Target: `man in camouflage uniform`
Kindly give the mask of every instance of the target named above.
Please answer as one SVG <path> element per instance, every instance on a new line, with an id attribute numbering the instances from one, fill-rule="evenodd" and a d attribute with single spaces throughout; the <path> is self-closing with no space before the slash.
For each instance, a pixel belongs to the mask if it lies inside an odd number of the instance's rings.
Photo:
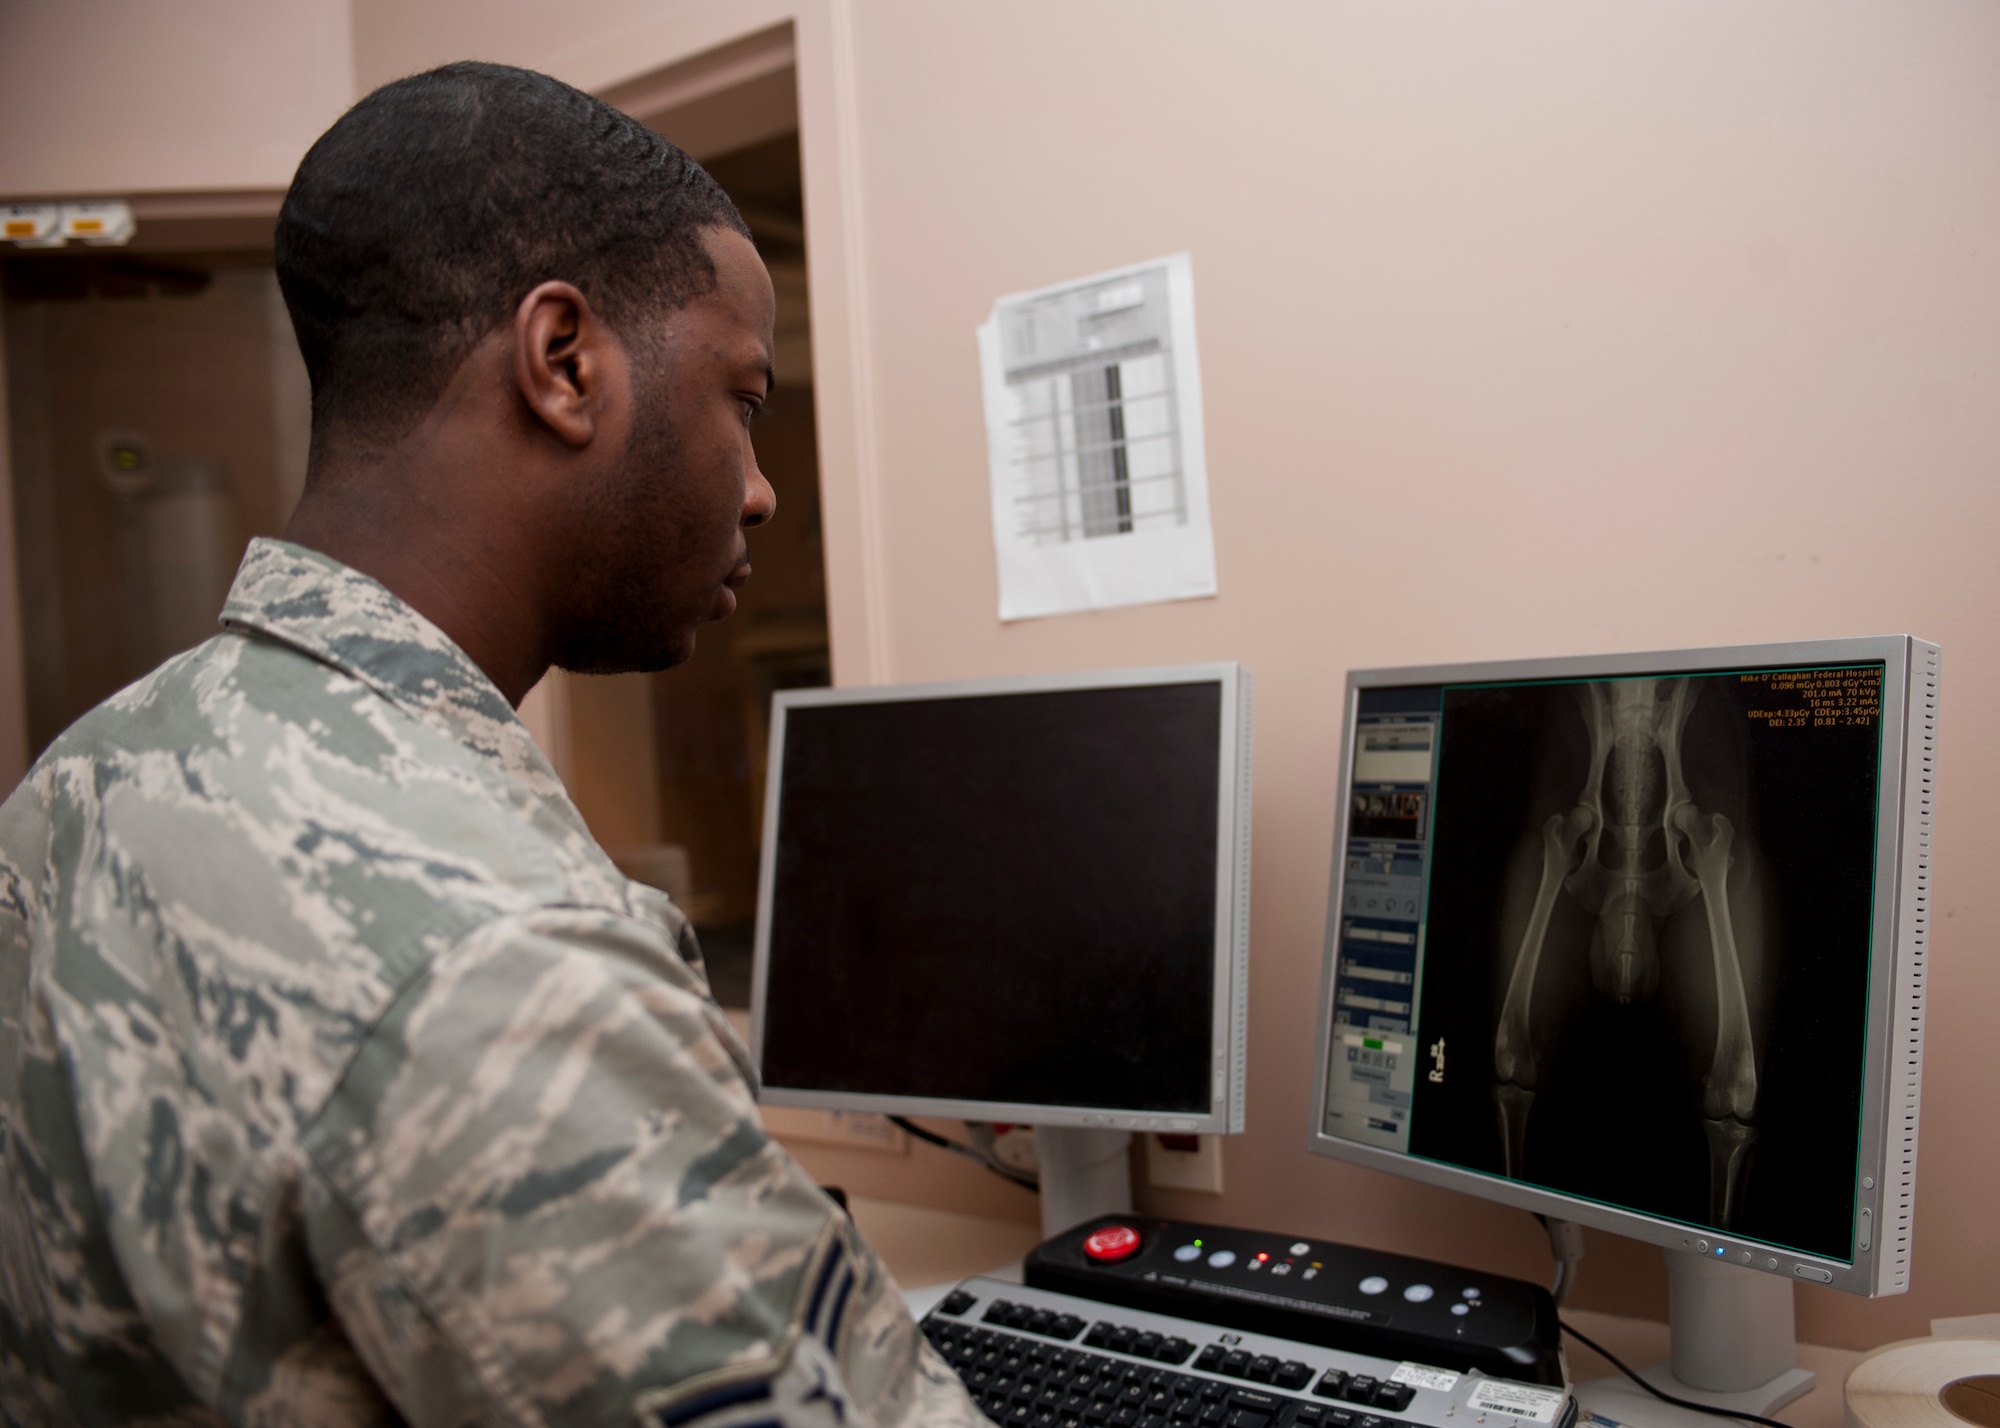
<path id="1" fill-rule="evenodd" d="M 659 668 L 686 656 L 698 621 L 726 614 L 747 567 L 740 531 L 773 509 L 742 420 L 770 382 L 770 285 L 727 199 L 682 155 L 620 115 L 539 75 L 456 65 L 376 92 L 331 130 L 302 165 L 281 221 L 278 265 L 316 390 L 313 472 L 288 542 L 254 542 L 222 612 L 223 633 L 118 695 L 62 735 L 0 811 L 0 1418 L 9 1423 L 334 1424 L 977 1425 L 981 1415 L 916 1330 L 889 1276 L 853 1227 L 758 1125 L 749 1058 L 710 997 L 690 927 L 664 895 L 621 877 L 597 846 L 511 707 L 547 666 Z M 535 193 L 567 210 L 550 225 L 508 198 Z M 442 205 L 459 230 L 413 252 Z"/>

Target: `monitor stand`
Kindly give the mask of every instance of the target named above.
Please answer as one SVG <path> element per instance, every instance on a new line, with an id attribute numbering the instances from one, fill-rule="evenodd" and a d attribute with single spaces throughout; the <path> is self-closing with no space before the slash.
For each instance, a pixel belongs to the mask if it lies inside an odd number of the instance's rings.
<path id="1" fill-rule="evenodd" d="M 1129 1152 L 1131 1133 L 1110 1129 L 1038 1126 L 1035 1133 L 1043 1238 L 1048 1239 L 1087 1220 L 1106 1214 L 1131 1214 L 1133 1206 Z"/>
<path id="2" fill-rule="evenodd" d="M 1664 1392 L 1705 1404 L 1765 1416 L 1813 1389 L 1816 1375 L 1797 1366 L 1792 1283 L 1784 1279 L 1694 1253 L 1665 1251 L 1670 1277 L 1671 1360 L 1639 1370 L 1640 1376 Z M 1635 1428 L 1716 1428 L 1716 1418 L 1662 1402 L 1617 1374 L 1576 1384 L 1577 1397 L 1584 1409 Z"/>

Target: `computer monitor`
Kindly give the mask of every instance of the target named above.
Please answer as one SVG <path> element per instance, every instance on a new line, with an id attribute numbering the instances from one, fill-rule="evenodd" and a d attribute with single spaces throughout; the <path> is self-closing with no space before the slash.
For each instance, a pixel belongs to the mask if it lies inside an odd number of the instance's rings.
<path id="1" fill-rule="evenodd" d="M 1122 1148 L 1129 1132 L 1228 1133 L 1242 1128 L 1248 888 L 1250 677 L 1234 663 L 778 694 L 773 715 L 752 993 L 752 1046 L 769 1104 L 1031 1124 L 1054 1133 L 1039 1134 L 1046 1222 L 1130 1207 Z M 1125 1184 L 1123 1197 L 1073 1190 L 1071 1152 Z M 1062 1131 L 1116 1132 L 1092 1141 Z"/>
<path id="2" fill-rule="evenodd" d="M 1874 1295 L 1907 1287 L 1922 1037 L 1938 647 L 1901 637 L 1351 673 L 1320 1011 L 1313 1150 L 1663 1246 L 1673 1267 L 1676 1369 L 1690 1386 L 1762 1372 L 1753 1364 L 1707 1372 L 1694 1359 L 1737 1352 L 1733 1328 L 1696 1322 L 1715 1265 L 1770 1278 L 1773 1291 L 1752 1290 L 1790 1333 L 1790 1281 Z"/>

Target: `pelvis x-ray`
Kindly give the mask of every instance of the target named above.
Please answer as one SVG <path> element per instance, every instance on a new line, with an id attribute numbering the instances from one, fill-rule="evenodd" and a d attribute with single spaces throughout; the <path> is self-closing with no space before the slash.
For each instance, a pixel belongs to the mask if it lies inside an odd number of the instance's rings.
<path id="1" fill-rule="evenodd" d="M 1572 685 L 1579 712 L 1571 737 L 1550 740 L 1537 778 L 1538 794 L 1506 872 L 1499 929 L 1503 995 L 1493 1039 L 1494 1095 L 1506 1175 L 1532 1178 L 1528 1140 L 1552 1047 L 1591 1000 L 1625 1006 L 1658 1003 L 1698 1085 L 1698 1112 L 1708 1148 L 1708 1223 L 1735 1228 L 1758 1141 L 1767 974 L 1785 939 L 1749 803 L 1740 744 L 1713 736 L 1691 743 L 1685 736 L 1704 689 L 1700 679 L 1661 677 Z"/>

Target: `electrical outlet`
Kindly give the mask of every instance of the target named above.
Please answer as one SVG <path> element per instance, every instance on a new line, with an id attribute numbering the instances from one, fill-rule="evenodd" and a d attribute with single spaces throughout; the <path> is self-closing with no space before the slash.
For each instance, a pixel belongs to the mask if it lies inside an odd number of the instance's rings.
<path id="1" fill-rule="evenodd" d="M 1166 1136 L 1149 1133 L 1145 1137 L 1146 1171 L 1149 1184 L 1156 1188 L 1182 1190 L 1215 1195 L 1223 1194 L 1222 1136 Z M 1178 1148 L 1187 1140 L 1195 1143 L 1192 1149 Z"/>

